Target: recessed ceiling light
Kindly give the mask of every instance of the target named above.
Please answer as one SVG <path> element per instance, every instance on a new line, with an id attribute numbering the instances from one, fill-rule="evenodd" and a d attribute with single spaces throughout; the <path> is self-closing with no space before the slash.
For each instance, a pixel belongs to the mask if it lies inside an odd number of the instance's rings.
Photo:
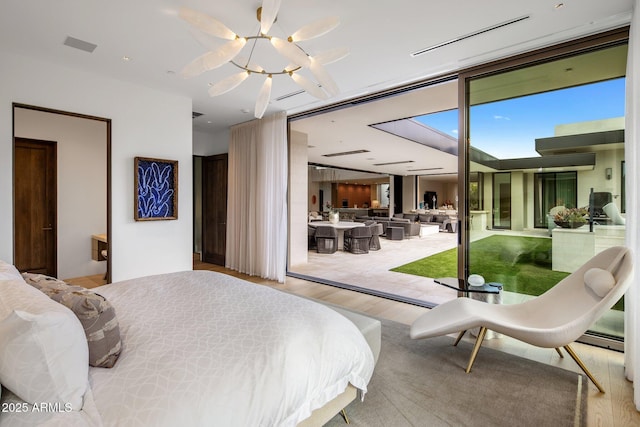
<path id="1" fill-rule="evenodd" d="M 250 111 L 249 109 L 243 108 L 245 109 L 241 109 L 241 112 L 246 114 L 247 113 L 251 112 Z"/>
<path id="2" fill-rule="evenodd" d="M 213 122 L 211 121 L 207 121 L 208 124 L 211 124 Z"/>

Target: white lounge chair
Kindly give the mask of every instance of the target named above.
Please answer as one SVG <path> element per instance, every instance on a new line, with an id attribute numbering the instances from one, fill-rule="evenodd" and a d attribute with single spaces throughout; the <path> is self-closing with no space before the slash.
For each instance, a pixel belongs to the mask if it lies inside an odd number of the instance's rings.
<path id="1" fill-rule="evenodd" d="M 467 329 L 481 327 L 467 367 L 466 372 L 470 371 L 488 329 L 507 335 L 533 345 L 546 348 L 555 348 L 562 357 L 559 347 L 564 347 L 601 393 L 605 393 L 603 389 L 569 345 L 579 337 L 623 296 L 629 285 L 632 268 L 632 260 L 627 247 L 617 246 L 605 250 L 596 255 L 581 267 L 540 296 L 519 304 L 503 305 L 491 304 L 463 297 L 439 305 L 419 317 L 411 326 L 410 335 L 413 339 L 426 338 L 460 332 L 454 345 L 458 344 Z"/>

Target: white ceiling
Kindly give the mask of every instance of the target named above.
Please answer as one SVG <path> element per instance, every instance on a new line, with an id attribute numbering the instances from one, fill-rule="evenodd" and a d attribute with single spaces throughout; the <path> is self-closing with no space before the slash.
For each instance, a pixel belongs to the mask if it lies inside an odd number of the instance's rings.
<path id="1" fill-rule="evenodd" d="M 421 0 L 374 1 L 368 0 L 282 0 L 278 20 L 270 34 L 284 36 L 321 17 L 337 15 L 341 21 L 340 26 L 324 36 L 299 44 L 311 55 L 334 47 L 347 46 L 351 55 L 326 67 L 340 88 L 340 94 L 332 99 L 320 101 L 304 93 L 279 101 L 273 99 L 300 90 L 288 76 L 274 76 L 272 100 L 265 115 L 284 110 L 293 114 L 411 82 L 442 74 L 535 48 L 625 25 L 630 19 L 633 0 L 565 0 L 562 9 L 554 7 L 561 0 L 459 0 L 455 2 L 432 2 Z M 179 76 L 180 69 L 206 51 L 191 34 L 189 26 L 176 16 L 179 7 L 187 6 L 217 18 L 240 35 L 253 35 L 259 26 L 254 14 L 261 0 L 74 0 L 56 1 L 34 0 L 4 0 L 0 17 L 0 48 L 127 81 L 191 97 L 194 110 L 204 115 L 194 120 L 194 130 L 217 133 L 234 124 L 250 120 L 263 76 L 253 75 L 239 87 L 219 97 L 209 98 L 207 86 L 237 72 L 230 63 L 186 81 Z M 320 128 L 341 127 L 335 137 L 320 137 L 310 132 L 311 157 L 322 151 L 342 151 L 346 141 L 356 141 L 359 148 L 373 146 L 383 133 L 366 127 L 359 129 L 351 121 L 363 125 L 455 107 L 455 88 L 453 84 L 430 89 L 427 95 L 406 96 L 407 106 L 399 102 L 384 107 L 343 110 L 307 123 L 295 122 L 301 132 Z M 392 136 L 384 145 L 388 151 L 375 152 L 367 157 L 386 160 L 427 157 L 416 145 Z M 521 16 L 530 16 L 526 20 L 443 47 L 417 57 L 410 57 L 411 52 L 447 41 Z M 98 45 L 92 54 L 62 45 L 68 35 Z M 429 160 L 446 165 L 455 161 L 444 156 Z"/>
<path id="2" fill-rule="evenodd" d="M 376 129 L 369 125 L 388 121 L 457 108 L 457 79 L 446 83 L 436 85 L 380 100 L 305 118 L 291 122 L 291 130 L 307 134 L 309 162 L 394 175 L 424 175 L 457 172 L 457 156 L 440 151 Z M 324 154 L 339 153 L 354 150 L 369 150 L 365 153 L 325 158 Z M 392 165 L 376 166 L 381 163 L 406 162 L 412 162 Z M 423 169 L 435 169 L 430 172 Z"/>

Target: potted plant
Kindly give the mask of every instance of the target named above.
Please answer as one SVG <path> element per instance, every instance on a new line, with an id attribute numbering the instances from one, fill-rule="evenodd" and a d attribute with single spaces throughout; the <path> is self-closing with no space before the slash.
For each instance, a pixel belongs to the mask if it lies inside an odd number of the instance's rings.
<path id="1" fill-rule="evenodd" d="M 566 228 L 578 228 L 586 224 L 587 220 L 585 217 L 588 212 L 586 208 L 570 208 L 559 211 L 554 217 L 554 221 L 559 227 Z"/>

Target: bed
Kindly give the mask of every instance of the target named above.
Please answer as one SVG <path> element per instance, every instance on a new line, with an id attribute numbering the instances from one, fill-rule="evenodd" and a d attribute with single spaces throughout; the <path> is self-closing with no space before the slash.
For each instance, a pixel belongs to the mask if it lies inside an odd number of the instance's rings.
<path id="1" fill-rule="evenodd" d="M 118 359 L 111 368 L 88 367 L 84 331 L 72 312 L 11 273 L 6 264 L 4 274 L 0 265 L 0 335 L 16 329 L 15 314 L 26 312 L 45 318 L 53 313 L 64 319 L 44 326 L 52 329 L 44 332 L 56 334 L 50 345 L 59 347 L 50 350 L 45 346 L 39 359 L 30 351 L 25 360 L 11 360 L 24 348 L 0 341 L 0 381 L 3 385 L 0 426 L 31 425 L 98 426 L 173 426 L 177 425 L 296 426 L 311 415 L 314 410 L 326 406 L 350 389 L 360 389 L 363 398 L 375 364 L 374 352 L 354 323 L 332 309 L 312 301 L 215 272 L 191 271 L 152 276 L 110 284 L 92 290 L 110 303 L 115 310 L 121 342 Z M 52 366 L 42 368 L 52 385 L 47 387 L 30 371 L 40 369 L 41 359 L 68 375 L 63 380 L 66 393 L 47 397 L 48 388 L 57 388 L 61 382 Z M 35 390 L 22 390 L 26 378 L 15 378 L 21 368 Z M 22 332 L 14 339 L 19 340 L 29 335 Z M 26 397 L 32 391 L 41 393 Z"/>

